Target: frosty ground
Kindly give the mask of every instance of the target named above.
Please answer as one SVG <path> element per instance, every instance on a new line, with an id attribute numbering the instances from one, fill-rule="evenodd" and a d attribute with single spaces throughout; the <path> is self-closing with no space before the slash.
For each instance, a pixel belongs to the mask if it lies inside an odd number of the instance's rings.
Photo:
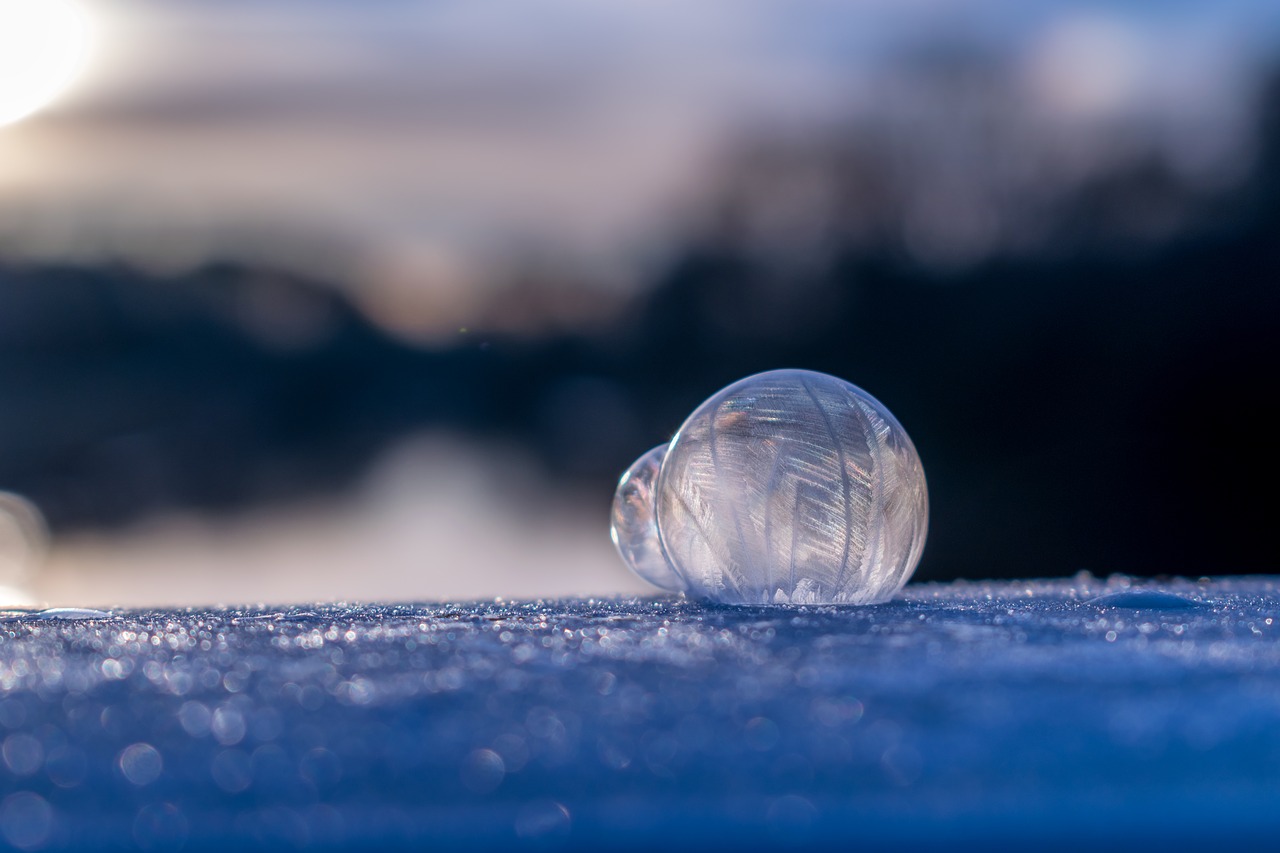
<path id="1" fill-rule="evenodd" d="M 1046 849 L 1242 844 L 1270 839 L 1280 824 L 1280 578 L 1132 581 L 1081 576 L 1071 580 L 911 586 L 894 602 L 868 607 L 720 607 L 671 598 L 113 612 L 108 619 L 19 611 L 0 612 L 0 843 L 27 850 L 142 848 L 152 850 L 476 847 L 664 850 L 786 847 L 884 849 L 944 843 L 953 848 L 1013 841 Z"/>

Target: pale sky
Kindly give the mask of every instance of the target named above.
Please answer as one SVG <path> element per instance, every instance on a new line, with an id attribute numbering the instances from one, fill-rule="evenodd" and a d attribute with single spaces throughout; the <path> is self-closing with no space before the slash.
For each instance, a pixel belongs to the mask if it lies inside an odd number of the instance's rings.
<path id="1" fill-rule="evenodd" d="M 70 90 L 39 113 L 0 129 L 0 255 L 47 259 L 120 257 L 162 271 L 179 271 L 213 256 L 283 265 L 355 286 L 372 313 L 390 322 L 464 324 L 497 274 L 529 257 L 550 258 L 589 287 L 626 291 L 697 212 L 730 148 L 747 128 L 799 128 L 912 108 L 897 81 L 914 56 L 950 41 L 990 51 L 1006 64 L 1021 102 L 1078 128 L 1135 113 L 1192 169 L 1240 158 L 1252 62 L 1272 44 L 1280 11 L 1259 3 L 1094 5 L 1006 0 L 704 0 L 553 0 L 336 2 L 171 0 L 80 0 L 97 34 L 88 65 Z M 918 167 L 927 191 L 931 164 Z"/>

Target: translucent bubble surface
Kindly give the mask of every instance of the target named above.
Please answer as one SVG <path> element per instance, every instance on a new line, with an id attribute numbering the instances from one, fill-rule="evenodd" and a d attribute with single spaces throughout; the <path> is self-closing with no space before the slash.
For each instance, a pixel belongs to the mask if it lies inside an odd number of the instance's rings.
<path id="1" fill-rule="evenodd" d="M 880 403 L 856 386 L 826 374 L 782 369 L 749 377 L 725 388 L 695 410 L 669 445 L 658 472 L 653 510 L 661 554 L 691 594 L 725 603 L 870 603 L 888 599 L 904 585 L 920 559 L 927 531 L 928 499 L 922 464 L 906 432 Z"/>
<path id="2" fill-rule="evenodd" d="M 667 452 L 667 445 L 659 445 L 641 456 L 621 477 L 613 502 L 611 528 L 612 539 L 624 561 L 633 572 L 651 584 L 670 591 L 682 591 L 687 588 L 684 580 L 674 571 L 663 554 L 656 524 L 654 491 L 661 464 Z"/>

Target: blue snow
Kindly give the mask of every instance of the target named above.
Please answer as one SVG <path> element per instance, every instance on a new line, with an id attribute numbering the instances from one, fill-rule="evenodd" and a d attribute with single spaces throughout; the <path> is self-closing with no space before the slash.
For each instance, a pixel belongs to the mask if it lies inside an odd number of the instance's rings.
<path id="1" fill-rule="evenodd" d="M 722 607 L 671 598 L 115 612 L 79 620 L 0 611 L 0 844 L 23 850 L 438 849 L 889 849 L 1033 846 L 1041 850 L 1239 847 L 1273 842 L 1280 813 L 1280 578 L 1148 581 L 1079 577 L 1069 580 L 909 586 L 898 601 L 870 607 Z"/>

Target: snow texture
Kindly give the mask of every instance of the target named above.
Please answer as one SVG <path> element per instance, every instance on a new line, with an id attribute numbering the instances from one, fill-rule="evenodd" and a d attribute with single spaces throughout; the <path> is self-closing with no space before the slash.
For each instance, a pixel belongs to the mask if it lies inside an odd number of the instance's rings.
<path id="1" fill-rule="evenodd" d="M 925 845 L 962 849 L 1014 843 L 1044 850 L 1233 847 L 1272 840 L 1280 821 L 1280 578 L 1138 583 L 1081 576 L 1073 580 L 909 586 L 896 601 L 872 606 L 725 607 L 674 598 L 131 612 L 65 611 L 53 619 L 10 611 L 0 617 L 0 844 L 28 850 L 429 849 L 753 849 L 775 847 L 903 850 Z"/>

